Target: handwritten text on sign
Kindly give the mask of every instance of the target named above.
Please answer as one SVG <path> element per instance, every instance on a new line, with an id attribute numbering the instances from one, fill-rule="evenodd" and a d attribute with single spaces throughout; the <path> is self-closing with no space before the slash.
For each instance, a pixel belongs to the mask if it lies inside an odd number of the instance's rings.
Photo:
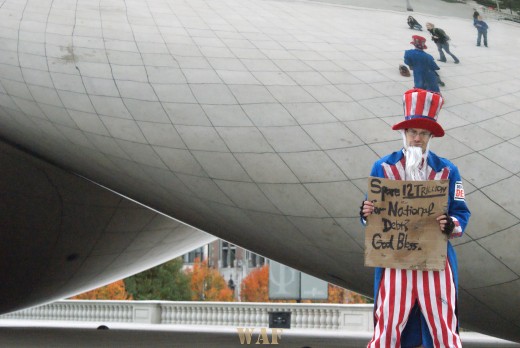
<path id="1" fill-rule="evenodd" d="M 374 202 L 374 211 L 367 219 L 367 225 L 365 233 L 365 266 L 382 267 L 406 269 L 433 270 L 444 270 L 447 251 L 446 236 L 440 232 L 439 224 L 436 218 L 445 213 L 447 206 L 448 188 L 449 180 L 413 181 L 399 181 L 373 177 L 368 178 L 368 200 Z"/>

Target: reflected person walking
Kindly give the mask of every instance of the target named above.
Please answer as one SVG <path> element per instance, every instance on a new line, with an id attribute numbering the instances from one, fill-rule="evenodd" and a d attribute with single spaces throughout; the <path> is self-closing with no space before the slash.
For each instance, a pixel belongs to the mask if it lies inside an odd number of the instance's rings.
<path id="1" fill-rule="evenodd" d="M 432 40 L 434 41 L 437 46 L 439 53 L 440 57 L 439 61 L 446 62 L 446 57 L 444 51 L 448 54 L 454 59 L 454 63 L 457 64 L 460 62 L 458 58 L 452 53 L 451 54 L 449 43 L 450 38 L 445 32 L 444 30 L 435 27 L 433 23 L 428 22 L 426 25 L 427 30 L 430 32 Z"/>

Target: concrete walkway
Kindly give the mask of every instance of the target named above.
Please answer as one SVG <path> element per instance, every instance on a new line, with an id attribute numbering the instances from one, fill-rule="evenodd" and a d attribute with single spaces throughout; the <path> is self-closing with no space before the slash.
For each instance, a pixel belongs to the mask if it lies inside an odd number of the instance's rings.
<path id="1" fill-rule="evenodd" d="M 140 347 L 167 348 L 202 347 L 206 348 L 219 347 L 233 348 L 248 346 L 246 341 L 241 342 L 236 328 L 228 327 L 213 327 L 166 325 L 81 322 L 72 322 L 56 321 L 52 322 L 13 320 L 0 320 L 0 347 L 4 348 L 49 347 L 55 348 L 114 347 L 121 348 Z M 357 348 L 365 346 L 371 335 L 367 332 L 327 332 L 316 330 L 288 329 L 283 331 L 278 339 L 278 348 Z M 464 332 L 461 335 L 465 348 L 498 348 L 503 347 L 518 348 L 520 345 L 480 334 Z M 262 341 L 261 331 L 258 327 L 252 334 L 250 344 L 258 347 L 267 341 Z M 98 325 L 106 324 L 110 330 L 97 330 Z M 267 339 L 271 342 L 271 329 L 266 329 Z M 256 344 L 260 337 L 260 344 Z"/>

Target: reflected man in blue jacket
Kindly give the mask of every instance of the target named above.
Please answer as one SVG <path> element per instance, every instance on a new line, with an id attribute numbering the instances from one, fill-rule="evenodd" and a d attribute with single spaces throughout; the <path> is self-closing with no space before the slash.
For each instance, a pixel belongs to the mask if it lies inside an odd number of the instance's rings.
<path id="1" fill-rule="evenodd" d="M 487 35 L 487 31 L 489 27 L 488 27 L 487 23 L 483 21 L 481 16 L 478 16 L 473 25 L 477 28 L 478 32 L 477 42 L 477 46 L 481 46 L 481 39 L 483 36 L 484 40 L 484 46 L 488 48 Z"/>
<path id="2" fill-rule="evenodd" d="M 424 37 L 417 35 L 413 35 L 411 44 L 413 44 L 415 48 L 414 49 L 406 50 L 404 56 L 404 63 L 408 65 L 413 70 L 414 82 L 414 87 L 435 92 L 440 92 L 439 84 L 444 85 L 441 81 L 436 71 L 440 69 L 432 56 L 424 51 L 427 47 L 425 44 L 426 40 Z"/>

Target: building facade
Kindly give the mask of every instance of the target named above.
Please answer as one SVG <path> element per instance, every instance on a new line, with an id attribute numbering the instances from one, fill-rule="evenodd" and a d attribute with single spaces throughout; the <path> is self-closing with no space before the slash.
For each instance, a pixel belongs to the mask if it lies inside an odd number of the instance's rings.
<path id="1" fill-rule="evenodd" d="M 183 255 L 184 264 L 184 268 L 188 268 L 192 266 L 196 258 L 203 260 L 207 260 L 209 267 L 216 268 L 226 281 L 229 287 L 234 290 L 235 299 L 240 300 L 240 285 L 243 279 L 252 271 L 263 266 L 263 265 L 268 264 L 269 260 L 262 256 L 223 240 L 219 239 Z"/>

